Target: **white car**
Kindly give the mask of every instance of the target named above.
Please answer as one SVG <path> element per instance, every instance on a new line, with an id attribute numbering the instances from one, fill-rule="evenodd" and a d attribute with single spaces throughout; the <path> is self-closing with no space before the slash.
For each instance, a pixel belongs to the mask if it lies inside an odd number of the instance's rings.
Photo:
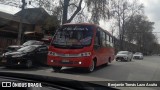
<path id="1" fill-rule="evenodd" d="M 126 51 L 119 51 L 116 56 L 115 58 L 117 62 L 119 60 L 122 61 L 131 61 L 133 56 L 132 52 Z"/>
<path id="2" fill-rule="evenodd" d="M 143 54 L 139 52 L 137 52 L 133 55 L 133 59 L 139 59 L 143 60 Z"/>

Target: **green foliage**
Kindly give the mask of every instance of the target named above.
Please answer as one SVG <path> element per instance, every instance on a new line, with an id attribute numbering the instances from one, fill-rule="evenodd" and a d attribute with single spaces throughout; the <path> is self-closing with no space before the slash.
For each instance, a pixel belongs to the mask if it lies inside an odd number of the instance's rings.
<path id="1" fill-rule="evenodd" d="M 154 28 L 154 26 L 153 28 L 154 22 L 150 22 L 147 18 L 146 16 L 142 15 L 136 15 L 134 16 L 133 16 L 125 22 L 125 31 L 124 35 L 127 41 L 132 42 L 137 42 L 135 43 L 139 46 L 138 50 L 141 51 L 145 51 L 143 52 L 149 51 L 153 51 L 153 49 L 152 48 L 154 43 L 158 41 L 157 40 L 155 36 L 152 32 Z"/>
<path id="2" fill-rule="evenodd" d="M 42 27 L 44 31 L 48 31 L 52 33 L 50 34 L 54 34 L 54 33 L 59 26 L 60 26 L 60 22 L 57 18 L 56 16 L 51 16 L 47 18 L 42 26 Z"/>
<path id="3" fill-rule="evenodd" d="M 108 19 L 109 17 L 109 10 L 108 6 L 109 4 L 109 0 L 86 0 L 86 1 L 88 12 L 91 12 L 91 15 L 90 22 L 97 24 L 99 24 L 99 21 L 103 19 L 104 20 Z"/>

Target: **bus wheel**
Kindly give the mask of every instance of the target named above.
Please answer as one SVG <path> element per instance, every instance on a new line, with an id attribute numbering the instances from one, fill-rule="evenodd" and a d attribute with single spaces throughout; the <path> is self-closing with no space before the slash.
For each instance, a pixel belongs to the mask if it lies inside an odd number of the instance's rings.
<path id="1" fill-rule="evenodd" d="M 108 62 L 111 63 L 111 58 L 110 56 Z"/>
<path id="2" fill-rule="evenodd" d="M 130 60 L 131 63 L 132 59 L 132 57 Z"/>
<path id="3" fill-rule="evenodd" d="M 62 67 L 54 67 L 53 65 L 52 69 L 56 72 L 60 71 Z"/>
<path id="4" fill-rule="evenodd" d="M 103 65 L 108 66 L 109 63 L 107 62 Z"/>
<path id="5" fill-rule="evenodd" d="M 97 63 L 93 60 L 90 66 L 88 67 L 87 72 L 93 72 L 95 68 L 95 63 Z"/>
<path id="6" fill-rule="evenodd" d="M 111 62 L 108 61 L 103 65 L 108 66 L 108 64 Z"/>

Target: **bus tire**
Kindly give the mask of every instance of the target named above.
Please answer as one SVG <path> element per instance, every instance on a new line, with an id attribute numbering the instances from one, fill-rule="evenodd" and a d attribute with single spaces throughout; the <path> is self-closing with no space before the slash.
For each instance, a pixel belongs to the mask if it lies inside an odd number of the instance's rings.
<path id="1" fill-rule="evenodd" d="M 111 57 L 109 57 L 108 62 L 111 63 Z"/>
<path id="2" fill-rule="evenodd" d="M 131 61 L 129 60 L 131 59 L 127 58 L 127 62 Z"/>
<path id="3" fill-rule="evenodd" d="M 59 72 L 60 71 L 62 67 L 54 66 L 51 68 L 55 71 L 53 72 Z"/>
<path id="4" fill-rule="evenodd" d="M 94 71 L 94 70 L 96 66 L 96 61 L 94 60 L 93 59 L 91 65 L 87 68 L 87 72 L 89 72 L 89 73 Z"/>
<path id="5" fill-rule="evenodd" d="M 108 66 L 109 63 L 107 62 L 103 65 Z"/>
<path id="6" fill-rule="evenodd" d="M 108 66 L 109 63 L 111 63 L 111 58 L 109 56 L 107 63 L 106 61 L 105 66 Z"/>
<path id="7" fill-rule="evenodd" d="M 132 59 L 132 57 L 130 60 L 131 63 Z"/>

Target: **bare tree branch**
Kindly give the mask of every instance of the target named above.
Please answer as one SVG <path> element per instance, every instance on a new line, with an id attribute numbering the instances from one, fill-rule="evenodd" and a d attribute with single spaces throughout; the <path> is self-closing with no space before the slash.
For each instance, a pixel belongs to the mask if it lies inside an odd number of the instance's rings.
<path id="1" fill-rule="evenodd" d="M 70 19 L 67 20 L 67 22 L 71 22 L 76 15 L 81 9 L 82 1 L 84 0 L 80 0 L 79 4 L 76 10 L 70 18 Z"/>
<path id="2" fill-rule="evenodd" d="M 73 6 L 77 8 L 79 7 L 74 3 L 70 3 L 72 4 L 69 4 L 69 6 Z"/>

